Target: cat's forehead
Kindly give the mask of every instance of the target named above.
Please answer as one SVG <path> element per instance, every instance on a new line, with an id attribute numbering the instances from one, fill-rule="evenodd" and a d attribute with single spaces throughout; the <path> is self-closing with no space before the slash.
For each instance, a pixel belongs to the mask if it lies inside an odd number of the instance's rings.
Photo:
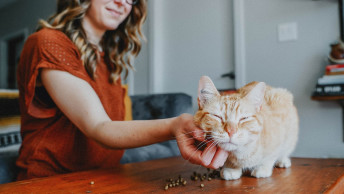
<path id="1" fill-rule="evenodd" d="M 239 99 L 235 96 L 220 96 L 220 97 L 215 100 L 214 100 L 209 104 L 205 107 L 205 110 L 211 112 L 222 113 L 220 112 L 224 113 L 228 112 L 231 108 L 232 109 L 238 105 L 238 101 Z"/>
<path id="2" fill-rule="evenodd" d="M 222 105 L 222 106 L 226 105 L 227 106 L 232 106 L 238 103 L 239 103 L 240 99 L 238 95 L 225 95 L 220 97 L 220 101 L 219 101 Z"/>

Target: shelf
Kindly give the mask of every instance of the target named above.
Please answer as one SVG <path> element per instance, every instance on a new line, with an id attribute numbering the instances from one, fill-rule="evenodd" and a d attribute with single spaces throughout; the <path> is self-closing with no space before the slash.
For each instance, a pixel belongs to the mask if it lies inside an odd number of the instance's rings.
<path id="1" fill-rule="evenodd" d="M 340 105 L 342 109 L 342 119 L 343 135 L 343 143 L 344 141 L 344 96 L 311 96 L 311 99 L 317 101 L 337 101 Z"/>
<path id="2" fill-rule="evenodd" d="M 312 96 L 311 98 L 312 100 L 321 101 L 326 101 L 337 100 L 341 101 L 339 100 L 344 100 L 344 96 Z"/>

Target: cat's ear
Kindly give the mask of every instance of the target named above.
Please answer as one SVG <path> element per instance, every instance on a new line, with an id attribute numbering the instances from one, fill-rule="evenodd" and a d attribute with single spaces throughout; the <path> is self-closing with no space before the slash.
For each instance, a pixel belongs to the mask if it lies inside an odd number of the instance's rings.
<path id="1" fill-rule="evenodd" d="M 246 99 L 247 99 L 254 105 L 256 110 L 259 111 L 264 100 L 264 96 L 266 87 L 266 84 L 264 82 L 260 82 L 253 87 L 250 92 L 246 95 Z"/>
<path id="2" fill-rule="evenodd" d="M 202 109 L 206 103 L 207 103 L 213 99 L 215 97 L 220 95 L 215 86 L 211 80 L 208 76 L 202 76 L 200 79 L 199 83 L 198 92 L 198 104 L 200 109 Z"/>

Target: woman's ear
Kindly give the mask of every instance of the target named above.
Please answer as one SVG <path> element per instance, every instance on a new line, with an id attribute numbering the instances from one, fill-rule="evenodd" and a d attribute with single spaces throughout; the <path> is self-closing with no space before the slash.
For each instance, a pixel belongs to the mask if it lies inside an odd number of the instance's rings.
<path id="1" fill-rule="evenodd" d="M 199 81 L 198 94 L 198 104 L 200 109 L 203 109 L 204 105 L 211 101 L 214 97 L 220 96 L 220 95 L 215 86 L 211 80 L 208 76 L 202 76 Z"/>

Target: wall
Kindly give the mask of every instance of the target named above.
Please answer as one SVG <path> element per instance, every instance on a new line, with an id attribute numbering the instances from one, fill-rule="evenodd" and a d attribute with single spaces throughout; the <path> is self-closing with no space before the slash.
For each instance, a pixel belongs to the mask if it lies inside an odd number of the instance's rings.
<path id="1" fill-rule="evenodd" d="M 246 62 L 246 73 L 247 81 L 259 80 L 274 86 L 288 88 L 294 95 L 295 101 L 300 117 L 300 131 L 299 142 L 296 150 L 293 156 L 312 157 L 344 157 L 344 150 L 342 118 L 343 118 L 340 106 L 335 102 L 320 102 L 310 100 L 310 96 L 318 78 L 324 73 L 324 68 L 326 64 L 325 60 L 330 51 L 329 44 L 338 40 L 339 34 L 339 22 L 337 1 L 333 0 L 322 1 L 300 0 L 245 0 L 244 10 L 245 14 Z M 298 40 L 289 42 L 278 42 L 277 35 L 277 24 L 296 21 L 298 25 Z"/>
<path id="2" fill-rule="evenodd" d="M 317 1 L 307 0 L 244 0 L 244 15 L 246 70 L 245 75 L 248 82 L 255 80 L 263 81 L 273 86 L 287 88 L 294 94 L 295 102 L 299 112 L 300 120 L 300 136 L 298 145 L 293 155 L 297 157 L 344 157 L 344 151 L 342 117 L 341 107 L 335 102 L 324 102 L 312 101 L 310 97 L 317 80 L 323 74 L 326 57 L 330 50 L 329 44 L 335 42 L 339 36 L 338 6 L 336 0 L 321 0 Z M 232 8 L 231 1 L 219 1 L 210 3 L 206 1 L 160 1 L 158 8 L 163 10 L 158 12 L 159 20 L 163 21 L 160 27 L 149 27 L 156 33 L 160 32 L 158 40 L 160 49 L 159 55 L 160 81 L 159 92 L 185 92 L 193 96 L 195 102 L 197 97 L 196 92 L 199 76 L 206 74 L 217 79 L 215 84 L 221 87 L 218 69 L 226 65 L 229 71 L 233 62 L 232 16 L 230 12 L 224 11 L 226 7 Z M 298 40 L 289 42 L 279 42 L 277 36 L 277 28 L 278 24 L 297 21 L 298 29 Z M 210 36 L 213 32 L 214 36 Z"/>
<path id="3" fill-rule="evenodd" d="M 224 0 L 214 0 L 210 2 L 207 0 L 160 0 L 149 3 L 154 3 L 150 10 L 154 12 L 153 17 L 149 18 L 149 34 L 153 34 L 152 39 L 148 39 L 148 44 L 153 44 L 152 53 L 149 62 L 155 69 L 155 75 L 153 75 L 154 83 L 152 83 L 154 88 L 151 92 L 157 93 L 174 92 L 185 92 L 193 97 L 194 107 L 196 110 L 197 102 L 197 97 L 198 81 L 202 75 L 207 75 L 211 77 L 218 88 L 223 89 L 233 88 L 235 83 L 227 78 L 221 78 L 222 74 L 227 73 L 234 70 L 233 59 L 233 40 L 232 1 Z"/>
<path id="4" fill-rule="evenodd" d="M 7 59 L 6 44 L 9 39 L 19 35 L 24 33 L 26 36 L 34 31 L 37 25 L 38 20 L 42 18 L 47 18 L 55 9 L 55 1 L 51 0 L 37 0 L 33 1 L 19 0 L 14 0 L 10 1 L 6 1 L 0 3 L 3 7 L 0 10 L 0 22 L 1 26 L 0 31 L 0 63 L 2 64 L 0 67 L 0 88 L 4 88 L 8 87 L 7 84 L 8 75 L 5 74 L 8 72 L 7 63 Z M 44 7 L 44 9 L 41 8 Z"/>
<path id="5" fill-rule="evenodd" d="M 55 12 L 56 8 L 56 0 L 35 0 L 31 1 L 23 0 L 18 0 L 14 2 L 16 3 L 12 3 L 7 6 L 0 9 L 0 22 L 1 26 L 0 31 L 0 38 L 4 36 L 17 31 L 25 27 L 29 28 L 29 34 L 35 31 L 39 19 L 45 19 Z"/>

